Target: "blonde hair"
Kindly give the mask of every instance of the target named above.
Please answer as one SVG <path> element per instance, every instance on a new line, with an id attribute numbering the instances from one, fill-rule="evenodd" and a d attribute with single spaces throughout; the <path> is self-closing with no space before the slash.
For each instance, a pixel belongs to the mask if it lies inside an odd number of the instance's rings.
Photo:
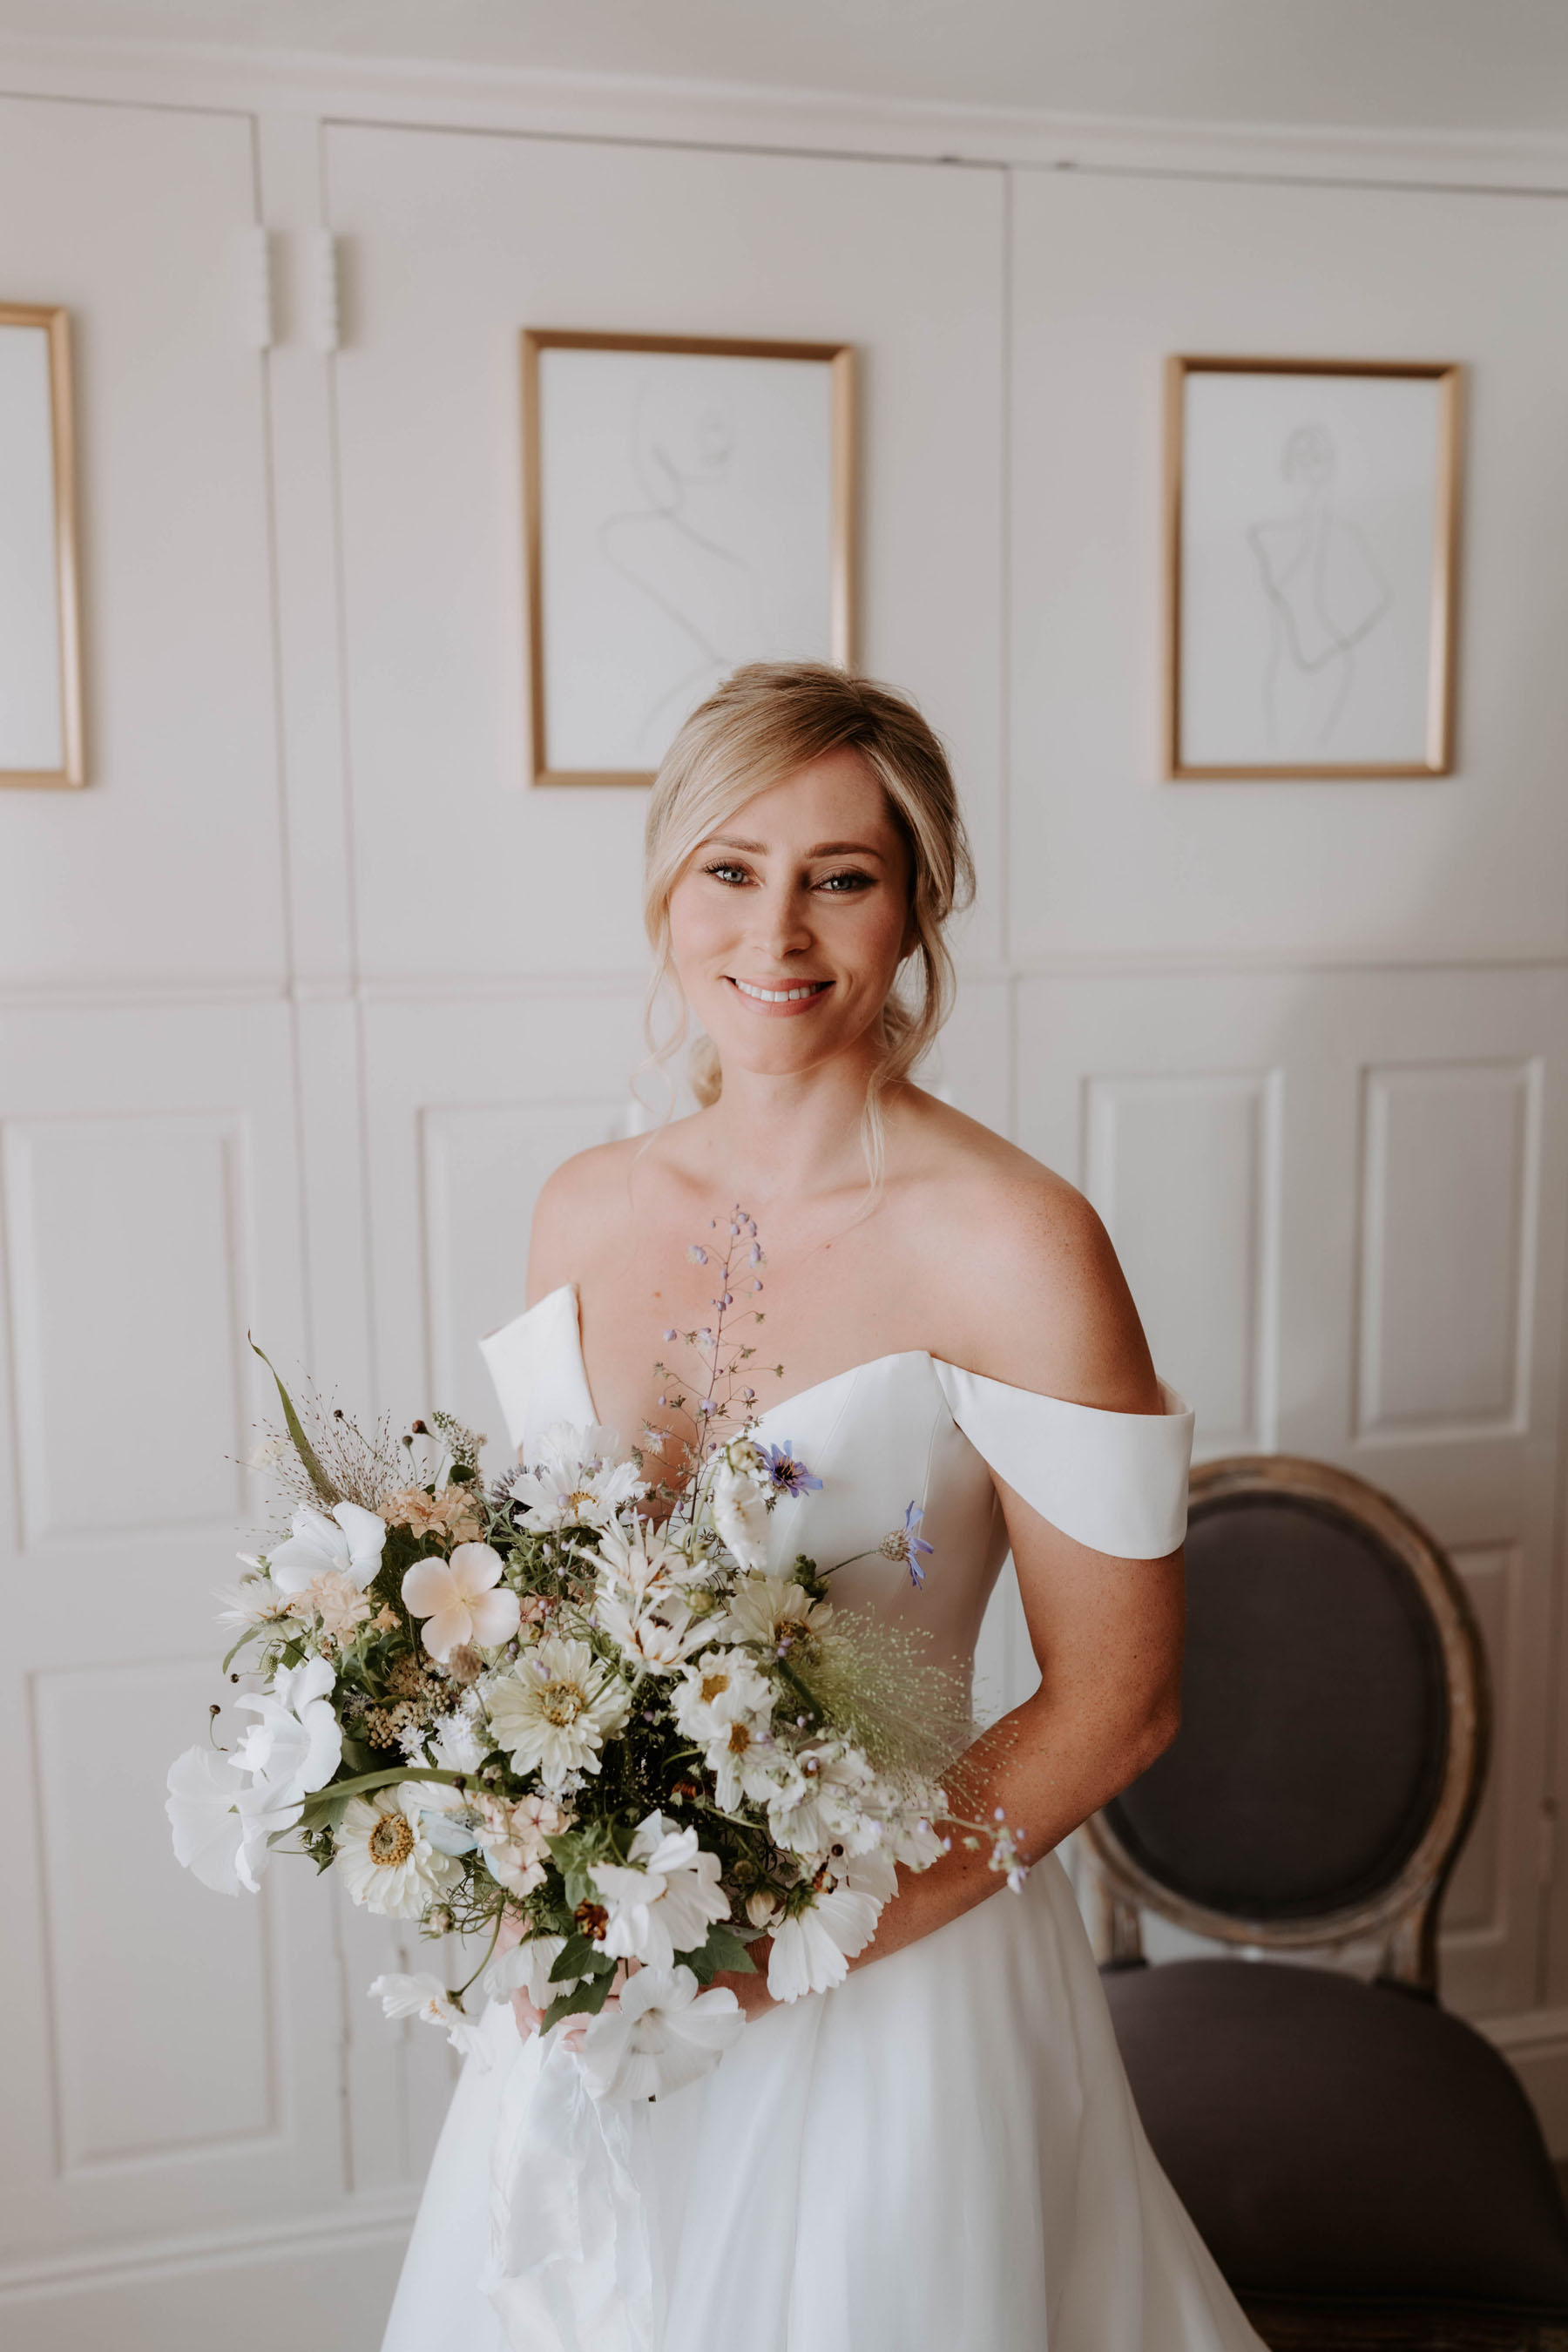
<path id="1" fill-rule="evenodd" d="M 942 745 L 911 700 L 893 688 L 823 663 L 752 663 L 737 669 L 684 723 L 656 775 L 646 823 L 644 917 L 656 961 L 644 1024 L 652 1060 L 666 1065 L 686 1038 L 689 1016 L 682 995 L 678 1025 L 662 1042 L 655 1034 L 658 1009 L 667 985 L 680 992 L 671 953 L 669 900 L 696 848 L 751 799 L 835 750 L 853 749 L 881 785 L 909 853 L 914 942 L 878 1017 L 882 1049 L 868 1086 L 862 1135 L 873 1191 L 880 1184 L 884 1148 L 881 1097 L 889 1087 L 908 1076 L 931 1044 L 952 1008 L 955 975 L 943 932 L 948 918 L 973 897 L 973 864 L 953 782 Z M 689 1077 L 700 1106 L 717 1101 L 722 1085 L 719 1056 L 710 1038 L 699 1037 L 689 1058 Z"/>

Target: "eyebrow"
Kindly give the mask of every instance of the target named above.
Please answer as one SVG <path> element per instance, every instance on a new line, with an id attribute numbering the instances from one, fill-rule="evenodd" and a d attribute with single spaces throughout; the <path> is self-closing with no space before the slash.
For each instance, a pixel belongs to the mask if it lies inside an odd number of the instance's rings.
<path id="1" fill-rule="evenodd" d="M 836 855 L 857 854 L 883 860 L 885 853 L 870 845 L 847 841 L 833 841 L 816 844 L 805 854 L 811 858 Z M 754 855 L 767 855 L 767 845 L 762 843 L 728 836 L 714 836 L 707 845 L 710 847 L 726 847 Z"/>

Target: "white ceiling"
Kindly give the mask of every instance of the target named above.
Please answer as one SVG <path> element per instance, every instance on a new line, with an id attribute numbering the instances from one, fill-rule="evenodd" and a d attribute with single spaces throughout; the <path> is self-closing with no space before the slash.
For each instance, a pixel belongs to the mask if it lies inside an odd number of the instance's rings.
<path id="1" fill-rule="evenodd" d="M 230 48 L 592 71 L 1148 118 L 1538 132 L 1568 129 L 1568 0 L 0 0 L 0 33 L 90 41 L 144 39 Z"/>

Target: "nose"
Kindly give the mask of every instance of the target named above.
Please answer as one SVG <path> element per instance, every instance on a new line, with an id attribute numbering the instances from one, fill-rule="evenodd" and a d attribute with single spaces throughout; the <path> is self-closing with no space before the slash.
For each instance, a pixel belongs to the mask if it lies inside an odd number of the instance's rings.
<path id="1" fill-rule="evenodd" d="M 808 895 L 795 882 L 780 877 L 764 885 L 752 898 L 753 941 L 758 952 L 780 961 L 810 950 L 814 937 L 809 919 L 810 906 Z"/>

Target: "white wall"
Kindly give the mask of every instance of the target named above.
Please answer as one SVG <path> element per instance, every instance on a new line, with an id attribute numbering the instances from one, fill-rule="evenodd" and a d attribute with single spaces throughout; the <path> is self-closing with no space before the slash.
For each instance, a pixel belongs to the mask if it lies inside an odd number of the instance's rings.
<path id="1" fill-rule="evenodd" d="M 90 789 L 0 797 L 0 1414 L 11 1901 L 0 1907 L 7 2170 L 0 2325 L 18 2349 L 272 2343 L 281 2288 L 300 2352 L 370 2352 L 447 2079 L 437 2039 L 384 2028 L 363 1991 L 397 1939 L 281 1868 L 259 1904 L 224 1905 L 175 1871 L 161 1815 L 162 1769 L 218 1695 L 209 1603 L 253 1502 L 236 1466 L 261 1410 L 244 1332 L 373 1406 L 492 1417 L 471 1338 L 520 1305 L 530 1200 L 556 1159 L 623 1123 L 638 1044 L 637 793 L 525 787 L 516 332 L 524 322 L 853 339 L 864 355 L 865 661 L 917 690 L 957 756 L 982 875 L 940 1076 L 957 1099 L 1084 1183 L 1111 1220 L 1166 1373 L 1195 1397 L 1206 1452 L 1280 1446 L 1344 1462 L 1399 1494 L 1456 1549 L 1491 1643 L 1501 1727 L 1491 1793 L 1449 1906 L 1446 1990 L 1513 2049 L 1568 2151 L 1568 1920 L 1543 1904 L 1558 1454 L 1568 930 L 1560 763 L 1568 677 L 1551 636 L 1568 561 L 1560 404 L 1568 329 L 1539 289 L 1560 280 L 1568 219 L 1561 198 L 1426 188 L 1267 184 L 940 162 L 948 136 L 911 121 L 904 157 L 835 154 L 803 120 L 792 153 L 661 139 L 657 113 L 596 141 L 450 92 L 112 81 L 78 68 L 25 79 L 0 103 L 0 298 L 70 304 L 80 373 Z M 1439 783 L 1173 787 L 1157 781 L 1159 364 L 1173 348 L 1458 357 L 1471 366 L 1458 774 Z M 272 232 L 274 342 L 248 341 L 246 230 Z M 337 237 L 343 344 L 331 353 L 310 231 Z"/>

